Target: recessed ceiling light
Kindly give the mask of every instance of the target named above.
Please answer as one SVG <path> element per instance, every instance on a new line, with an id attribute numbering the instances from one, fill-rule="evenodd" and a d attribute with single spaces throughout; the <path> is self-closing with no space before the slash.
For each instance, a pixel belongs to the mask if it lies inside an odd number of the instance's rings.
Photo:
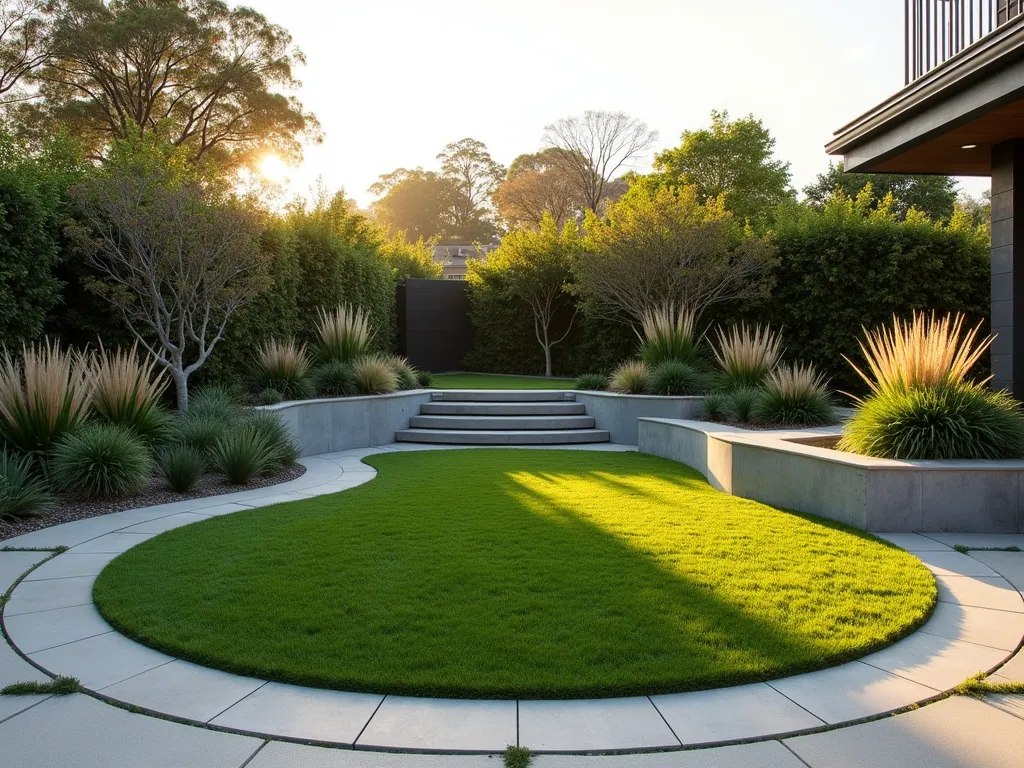
<path id="1" fill-rule="evenodd" d="M 977 148 L 978 144 L 967 144 L 960 147 L 965 150 L 969 150 Z"/>

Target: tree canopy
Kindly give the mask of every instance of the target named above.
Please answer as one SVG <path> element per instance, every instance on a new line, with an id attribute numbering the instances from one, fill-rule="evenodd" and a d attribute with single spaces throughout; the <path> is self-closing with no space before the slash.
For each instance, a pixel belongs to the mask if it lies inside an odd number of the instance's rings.
<path id="1" fill-rule="evenodd" d="M 741 218 L 759 219 L 769 215 L 780 203 L 792 198 L 790 163 L 774 159 L 775 140 L 762 122 L 751 115 L 731 121 L 727 111 L 712 111 L 710 128 L 683 132 L 680 145 L 657 154 L 653 164 L 656 171 L 652 178 L 657 182 L 669 186 L 695 186 L 700 203 L 722 196 L 726 210 Z"/>
<path id="2" fill-rule="evenodd" d="M 899 218 L 905 217 L 910 208 L 915 208 L 929 216 L 934 221 L 949 220 L 953 215 L 958 196 L 957 182 L 952 177 L 937 175 L 868 174 L 845 172 L 844 165 L 842 161 L 830 165 L 828 171 L 819 174 L 815 182 L 803 189 L 807 203 L 821 210 L 837 190 L 850 199 L 856 198 L 866 185 L 870 184 L 872 205 L 876 205 L 891 193 L 893 198 L 891 212 Z"/>
<path id="3" fill-rule="evenodd" d="M 568 221 L 580 218 L 586 209 L 586 201 L 574 179 L 572 168 L 565 163 L 561 152 L 551 147 L 535 153 L 520 155 L 512 163 L 505 178 L 496 189 L 493 199 L 497 215 L 512 229 L 524 226 L 539 228 L 545 215 L 550 215 L 559 227 Z"/>

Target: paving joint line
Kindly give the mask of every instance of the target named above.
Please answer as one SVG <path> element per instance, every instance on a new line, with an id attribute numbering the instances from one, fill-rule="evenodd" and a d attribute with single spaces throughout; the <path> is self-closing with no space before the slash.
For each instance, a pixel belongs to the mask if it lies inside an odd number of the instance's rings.
<path id="1" fill-rule="evenodd" d="M 93 638 L 116 632 L 116 630 L 112 629 L 107 631 L 91 635 L 55 645 L 30 651 L 25 652 L 26 657 L 30 654 L 36 654 L 60 648 Z M 17 647 L 12 644 L 12 647 Z"/>
<path id="2" fill-rule="evenodd" d="M 0 719 L 0 725 L 6 723 L 15 718 L 44 703 L 54 697 L 54 694 L 48 694 L 42 700 L 28 706 L 24 709 L 18 711 L 4 718 Z"/>
<path id="3" fill-rule="evenodd" d="M 261 684 L 244 696 L 237 700 L 215 715 L 205 721 L 209 725 L 212 721 L 219 717 L 235 706 L 248 698 L 260 690 L 267 685 L 270 681 L 262 681 Z"/>
<path id="4" fill-rule="evenodd" d="M 269 740 L 264 740 L 262 744 L 260 744 L 252 754 L 243 762 L 239 768 L 246 768 L 266 746 L 270 743 Z"/>
<path id="5" fill-rule="evenodd" d="M 93 605 L 91 601 L 87 603 L 81 603 L 65 606 L 60 606 L 55 608 L 43 609 L 32 611 L 26 611 L 18 613 L 10 613 L 5 607 L 5 611 L 10 619 L 21 616 L 32 615 L 66 609 L 67 608 L 83 607 L 87 605 Z M 33 584 L 37 582 L 29 582 Z M 7 605 L 11 605 L 9 601 Z"/>
<path id="6" fill-rule="evenodd" d="M 171 658 L 170 660 L 140 672 L 128 676 L 108 685 L 95 689 L 97 693 L 101 693 L 108 688 L 138 677 L 156 669 L 158 669 L 179 660 L 176 658 Z"/>
<path id="7" fill-rule="evenodd" d="M 771 681 L 765 681 L 764 684 L 777 693 L 819 721 L 824 726 L 830 725 L 825 720 L 809 709 L 801 704 L 797 701 L 778 689 L 771 685 Z"/>
<path id="8" fill-rule="evenodd" d="M 778 742 L 780 744 L 794 756 L 800 763 L 808 768 L 812 768 L 812 766 L 805 760 L 783 740 L 779 739 Z"/>
<path id="9" fill-rule="evenodd" d="M 378 712 L 381 707 L 388 697 L 388 694 L 384 694 L 376 707 L 351 744 L 352 748 L 355 749 L 358 742 L 369 725 Z M 518 740 L 518 715 L 517 717 L 517 742 Z M 517 701 L 517 713 L 518 711 L 518 699 Z"/>
<path id="10" fill-rule="evenodd" d="M 645 697 L 658 714 L 661 719 L 677 741 L 680 746 L 684 746 L 682 741 L 674 729 L 654 702 L 650 695 L 645 696 Z"/>

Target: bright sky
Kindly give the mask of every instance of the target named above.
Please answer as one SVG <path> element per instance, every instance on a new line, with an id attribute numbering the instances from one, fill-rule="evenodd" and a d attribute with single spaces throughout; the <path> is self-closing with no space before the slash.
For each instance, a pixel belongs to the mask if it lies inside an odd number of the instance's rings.
<path id="1" fill-rule="evenodd" d="M 681 131 L 707 126 L 711 109 L 727 109 L 733 117 L 752 113 L 763 120 L 777 140 L 777 156 L 791 162 L 795 186 L 799 189 L 828 167 L 823 147 L 836 130 L 903 86 L 903 2 L 894 0 L 425 0 L 246 0 L 248 4 L 289 30 L 307 58 L 300 98 L 322 121 L 324 144 L 308 148 L 303 166 L 288 171 L 290 190 L 303 193 L 321 176 L 330 190 L 342 187 L 363 206 L 374 198 L 367 190 L 380 174 L 401 167 L 435 168 L 435 155 L 448 143 L 468 136 L 484 141 L 497 161 L 508 165 L 518 154 L 537 150 L 545 124 L 588 109 L 626 111 L 660 132 L 657 150 L 678 144 Z M 962 185 L 975 196 L 988 187 L 988 179 L 972 179 Z"/>

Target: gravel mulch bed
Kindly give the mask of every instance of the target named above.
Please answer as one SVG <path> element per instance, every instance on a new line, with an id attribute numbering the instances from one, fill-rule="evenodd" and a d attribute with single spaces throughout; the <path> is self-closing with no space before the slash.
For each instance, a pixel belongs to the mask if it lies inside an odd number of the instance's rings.
<path id="1" fill-rule="evenodd" d="M 245 485 L 229 485 L 223 477 L 212 475 L 204 476 L 189 493 L 178 493 L 170 489 L 162 479 L 154 478 L 147 489 L 134 496 L 116 499 L 100 500 L 85 500 L 59 496 L 56 505 L 41 516 L 0 521 L 0 546 L 5 539 L 60 524 L 95 517 L 126 510 L 185 500 L 209 497 L 270 486 L 293 480 L 303 475 L 307 469 L 299 463 L 291 467 L 273 475 L 257 478 Z"/>

